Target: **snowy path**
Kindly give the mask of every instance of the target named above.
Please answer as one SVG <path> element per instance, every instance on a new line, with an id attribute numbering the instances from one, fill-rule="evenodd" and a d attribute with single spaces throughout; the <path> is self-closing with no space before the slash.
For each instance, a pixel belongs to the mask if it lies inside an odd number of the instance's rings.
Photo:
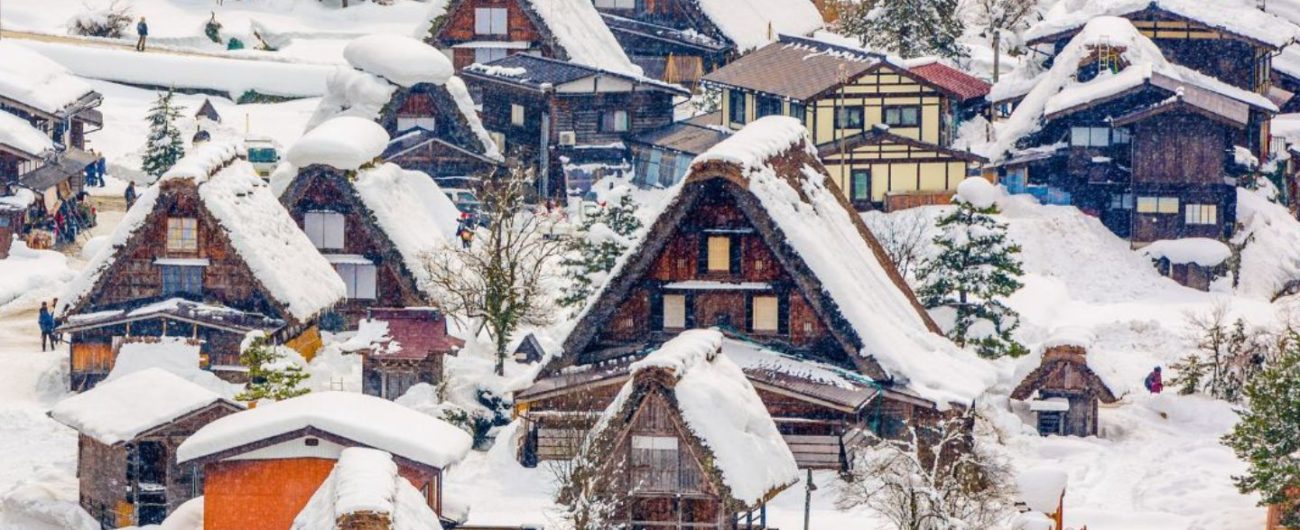
<path id="1" fill-rule="evenodd" d="M 47 43 L 52 43 L 91 48 L 101 48 L 140 53 L 134 49 L 135 41 L 126 38 L 116 39 L 62 35 L 38 32 L 0 29 L 0 39 L 9 39 Z M 153 43 L 146 47 L 145 54 L 158 54 L 195 57 L 203 57 L 234 60 L 291 63 L 313 63 L 299 57 L 279 55 L 269 52 L 251 51 L 229 52 L 207 51 L 186 47 Z"/>

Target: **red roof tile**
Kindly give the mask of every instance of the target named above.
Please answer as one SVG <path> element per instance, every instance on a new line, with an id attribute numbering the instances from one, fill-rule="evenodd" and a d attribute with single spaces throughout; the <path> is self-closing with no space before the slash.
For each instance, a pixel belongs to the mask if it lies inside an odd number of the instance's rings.
<path id="1" fill-rule="evenodd" d="M 370 314 L 371 319 L 385 321 L 388 325 L 388 335 L 399 347 L 393 348 L 391 343 L 384 346 L 389 352 L 381 356 L 388 359 L 401 358 L 423 359 L 431 352 L 446 354 L 463 346 L 463 341 L 447 334 L 446 322 L 442 314 L 432 309 L 371 309 Z"/>
<path id="2" fill-rule="evenodd" d="M 930 63 L 909 68 L 911 72 L 953 94 L 962 102 L 972 99 L 987 96 L 991 88 L 991 84 L 955 68 L 950 67 L 940 62 L 936 61 Z"/>

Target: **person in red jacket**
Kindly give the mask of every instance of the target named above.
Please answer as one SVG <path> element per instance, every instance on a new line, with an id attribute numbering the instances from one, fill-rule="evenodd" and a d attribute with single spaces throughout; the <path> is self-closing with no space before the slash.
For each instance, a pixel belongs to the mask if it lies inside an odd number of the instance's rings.
<path id="1" fill-rule="evenodd" d="M 1162 392 L 1163 386 L 1161 367 L 1156 366 L 1150 374 L 1146 378 L 1144 383 L 1147 390 L 1154 394 L 1158 394 Z"/>

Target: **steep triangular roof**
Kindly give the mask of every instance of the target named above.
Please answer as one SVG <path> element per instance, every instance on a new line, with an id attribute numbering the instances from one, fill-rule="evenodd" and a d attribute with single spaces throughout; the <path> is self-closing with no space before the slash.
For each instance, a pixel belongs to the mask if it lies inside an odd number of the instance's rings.
<path id="1" fill-rule="evenodd" d="M 1102 379 L 1088 366 L 1086 352 L 1083 347 L 1071 344 L 1061 344 L 1046 349 L 1039 366 L 1023 379 L 1012 392 L 1010 398 L 1020 400 L 1028 400 L 1037 391 L 1050 384 L 1053 389 L 1063 390 L 1068 387 L 1073 390 L 1086 391 L 1094 395 L 1103 403 L 1114 403 L 1119 399 Z"/>
<path id="2" fill-rule="evenodd" d="M 765 117 L 753 123 L 696 158 L 686 179 L 671 191 L 672 197 L 643 240 L 616 264 L 609 281 L 586 308 L 563 344 L 563 354 L 547 370 L 553 372 L 576 362 L 666 246 L 670 238 L 709 187 L 729 193 L 784 268 L 850 360 L 862 373 L 882 381 L 891 381 L 943 406 L 949 402 L 968 402 L 984 390 L 994 379 L 988 367 L 938 334 L 938 329 L 917 301 L 877 241 L 834 184 L 830 183 L 801 122 L 789 117 Z"/>
<path id="3" fill-rule="evenodd" d="M 61 313 L 80 313 L 115 275 L 111 274 L 123 249 L 134 246 L 142 235 L 137 232 L 151 222 L 165 222 L 166 211 L 157 211 L 156 206 L 168 204 L 167 196 L 189 190 L 196 190 L 200 208 L 235 253 L 234 259 L 247 268 L 261 294 L 284 318 L 294 324 L 306 323 L 345 298 L 347 289 L 339 276 L 296 225 L 249 163 L 241 157 L 240 147 L 231 142 L 209 142 L 187 155 L 140 196 L 110 237 L 109 241 L 77 278 L 69 284 L 57 310 Z"/>

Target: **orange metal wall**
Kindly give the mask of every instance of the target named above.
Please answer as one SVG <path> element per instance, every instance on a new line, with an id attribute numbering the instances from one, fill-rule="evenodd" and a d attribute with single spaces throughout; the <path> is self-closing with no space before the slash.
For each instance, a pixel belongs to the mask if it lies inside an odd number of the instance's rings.
<path id="1" fill-rule="evenodd" d="M 287 530 L 313 494 L 325 480 L 335 464 L 335 460 L 315 458 L 298 458 L 292 459 L 233 461 L 215 462 L 205 467 L 204 530 Z"/>

